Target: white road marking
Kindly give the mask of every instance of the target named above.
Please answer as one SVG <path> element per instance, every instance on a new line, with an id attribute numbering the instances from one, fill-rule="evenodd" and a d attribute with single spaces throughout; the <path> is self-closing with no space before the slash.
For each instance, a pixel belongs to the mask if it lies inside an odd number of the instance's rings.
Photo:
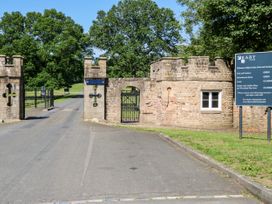
<path id="1" fill-rule="evenodd" d="M 240 198 L 244 198 L 244 196 L 242 195 L 214 195 L 202 196 L 192 195 L 189 195 L 185 196 L 164 196 L 160 197 L 140 198 L 122 198 L 116 199 L 118 198 L 106 199 L 95 199 L 76 201 L 60 201 L 54 202 L 40 203 L 43 204 L 80 204 L 97 203 L 112 202 L 110 203 L 119 202 L 124 202 L 143 201 L 152 201 L 157 200 L 161 201 L 174 200 L 194 199 L 223 199 Z"/>
<path id="2" fill-rule="evenodd" d="M 87 171 L 90 161 L 92 153 L 94 140 L 95 136 L 94 132 L 92 131 L 92 127 L 90 127 L 90 136 L 88 148 L 86 156 L 84 165 L 84 169 L 81 180 L 81 186 L 83 186 L 85 177 L 87 172 Z"/>
<path id="3" fill-rule="evenodd" d="M 214 198 L 228 198 L 228 196 L 226 195 L 218 195 L 214 196 Z"/>
<path id="4" fill-rule="evenodd" d="M 122 202 L 128 202 L 135 201 L 135 198 L 124 198 L 119 200 Z"/>
<path id="5" fill-rule="evenodd" d="M 241 195 L 229 195 L 230 198 L 243 198 L 245 196 Z"/>
<path id="6" fill-rule="evenodd" d="M 183 199 L 196 199 L 198 197 L 196 196 L 184 196 Z"/>
<path id="7" fill-rule="evenodd" d="M 197 198 L 204 199 L 212 199 L 214 197 L 212 196 L 200 196 Z"/>
<path id="8" fill-rule="evenodd" d="M 95 203 L 101 203 L 105 200 L 101 199 L 98 199 L 94 200 L 89 200 L 75 201 L 70 202 L 69 204 L 80 204 Z"/>
<path id="9" fill-rule="evenodd" d="M 167 200 L 178 200 L 183 198 L 183 196 L 167 196 Z"/>
<path id="10" fill-rule="evenodd" d="M 167 197 L 153 197 L 152 200 L 167 200 Z"/>

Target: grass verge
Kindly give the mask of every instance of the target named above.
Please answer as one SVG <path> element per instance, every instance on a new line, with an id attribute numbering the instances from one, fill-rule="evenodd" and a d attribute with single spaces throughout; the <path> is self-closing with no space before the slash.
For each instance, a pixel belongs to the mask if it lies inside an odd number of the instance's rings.
<path id="1" fill-rule="evenodd" d="M 252 135 L 254 134 L 247 135 L 240 141 L 238 133 L 228 132 L 227 133 L 223 132 L 196 131 L 164 128 L 137 128 L 135 129 L 147 131 L 159 132 L 167 135 L 173 139 L 201 152 L 222 163 L 241 174 L 249 177 L 253 180 L 271 189 L 272 187 L 272 144 L 268 144 L 267 140 L 265 135 Z"/>

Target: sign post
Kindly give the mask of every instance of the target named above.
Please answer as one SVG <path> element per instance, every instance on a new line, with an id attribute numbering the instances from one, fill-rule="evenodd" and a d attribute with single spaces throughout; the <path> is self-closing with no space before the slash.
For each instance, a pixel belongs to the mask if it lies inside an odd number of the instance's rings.
<path id="1" fill-rule="evenodd" d="M 241 107 L 244 106 L 260 106 L 269 107 L 267 112 L 268 116 L 267 134 L 268 142 L 271 138 L 271 116 L 272 96 L 272 52 L 258 52 L 256 53 L 241 53 L 235 55 L 235 93 L 236 105 Z M 242 120 L 242 111 L 239 111 L 240 124 Z M 242 127 L 240 127 L 240 139 L 242 134 Z"/>
<path id="2" fill-rule="evenodd" d="M 269 144 L 271 141 L 271 107 L 268 107 L 267 112 L 267 137 Z"/>
<path id="3" fill-rule="evenodd" d="M 243 110 L 242 106 L 239 106 L 239 138 L 242 139 L 243 137 Z"/>

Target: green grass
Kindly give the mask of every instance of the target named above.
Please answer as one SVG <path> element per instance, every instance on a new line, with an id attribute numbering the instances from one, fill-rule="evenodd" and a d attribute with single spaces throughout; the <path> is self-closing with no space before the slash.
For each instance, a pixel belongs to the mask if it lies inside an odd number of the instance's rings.
<path id="1" fill-rule="evenodd" d="M 65 93 L 64 90 L 64 89 L 55 90 L 54 93 L 55 97 L 56 95 L 55 103 L 61 103 L 70 98 L 72 98 L 80 94 L 83 94 L 83 83 L 79 83 L 72 85 L 72 86 L 69 90 L 69 94 Z"/>
<path id="2" fill-rule="evenodd" d="M 55 101 L 55 103 L 59 103 L 63 102 L 68 99 L 71 98 L 75 97 L 80 94 L 83 93 L 83 83 L 79 83 L 72 85 L 73 86 L 69 89 L 69 93 L 65 93 L 63 88 L 58 90 L 54 90 L 54 94 L 56 98 Z M 34 105 L 34 100 L 26 100 L 25 103 L 27 108 L 33 107 Z M 44 101 L 43 99 L 39 99 L 38 102 L 38 107 L 43 107 L 44 105 Z M 26 91 L 26 96 L 34 96 L 34 92 L 33 90 L 31 91 Z M 39 89 L 37 89 L 37 96 L 40 96 L 41 94 L 41 90 Z"/>
<path id="3" fill-rule="evenodd" d="M 80 83 L 72 85 L 71 92 L 79 92 L 83 91 L 83 83 Z"/>
<path id="4" fill-rule="evenodd" d="M 262 184 L 268 188 L 272 188 L 272 144 L 268 144 L 267 140 L 265 135 L 247 135 L 240 141 L 238 133 L 228 132 L 229 133 L 219 132 L 200 131 L 182 130 L 178 129 L 158 128 L 136 128 L 141 130 L 164 133 L 173 139 L 184 144 L 193 148 L 228 166 L 238 172 L 244 175 L 251 177 L 255 181 Z"/>
<path id="5" fill-rule="evenodd" d="M 69 94 L 73 95 L 77 95 L 83 91 L 83 83 L 76 83 L 78 84 L 73 84 L 71 88 L 69 90 Z M 62 89 L 54 90 L 54 93 L 56 96 L 61 95 L 66 95 L 66 92 L 65 94 L 63 87 Z"/>
<path id="6" fill-rule="evenodd" d="M 34 101 L 34 99 L 30 99 L 27 97 L 34 97 L 35 95 L 35 94 L 34 90 L 27 90 L 25 93 L 25 104 L 26 108 L 30 108 L 35 106 Z M 44 107 L 44 99 L 42 98 L 37 98 L 37 107 Z M 41 95 L 41 90 L 39 89 L 37 89 L 37 97 L 40 97 Z"/>
<path id="7" fill-rule="evenodd" d="M 35 104 L 34 100 L 25 100 L 25 104 L 26 108 L 30 108 L 35 106 Z M 37 107 L 39 108 L 40 107 L 44 107 L 44 100 L 42 99 L 38 99 L 37 102 Z"/>

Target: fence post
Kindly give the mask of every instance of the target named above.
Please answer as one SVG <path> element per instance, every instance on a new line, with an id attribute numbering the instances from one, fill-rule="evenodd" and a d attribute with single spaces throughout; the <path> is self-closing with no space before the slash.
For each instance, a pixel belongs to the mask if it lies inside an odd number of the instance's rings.
<path id="1" fill-rule="evenodd" d="M 47 108 L 50 108 L 50 89 L 48 89 L 47 94 Z"/>
<path id="2" fill-rule="evenodd" d="M 47 107 L 47 90 L 44 90 L 44 98 L 45 110 Z"/>
<path id="3" fill-rule="evenodd" d="M 268 107 L 267 110 L 267 139 L 270 144 L 271 141 L 271 107 Z"/>
<path id="4" fill-rule="evenodd" d="M 34 88 L 34 100 L 35 108 L 37 108 L 37 88 Z"/>
<path id="5" fill-rule="evenodd" d="M 54 91 L 52 88 L 50 91 L 50 107 L 54 107 Z"/>
<path id="6" fill-rule="evenodd" d="M 239 106 L 239 138 L 242 139 L 243 137 L 243 107 L 241 106 Z"/>

